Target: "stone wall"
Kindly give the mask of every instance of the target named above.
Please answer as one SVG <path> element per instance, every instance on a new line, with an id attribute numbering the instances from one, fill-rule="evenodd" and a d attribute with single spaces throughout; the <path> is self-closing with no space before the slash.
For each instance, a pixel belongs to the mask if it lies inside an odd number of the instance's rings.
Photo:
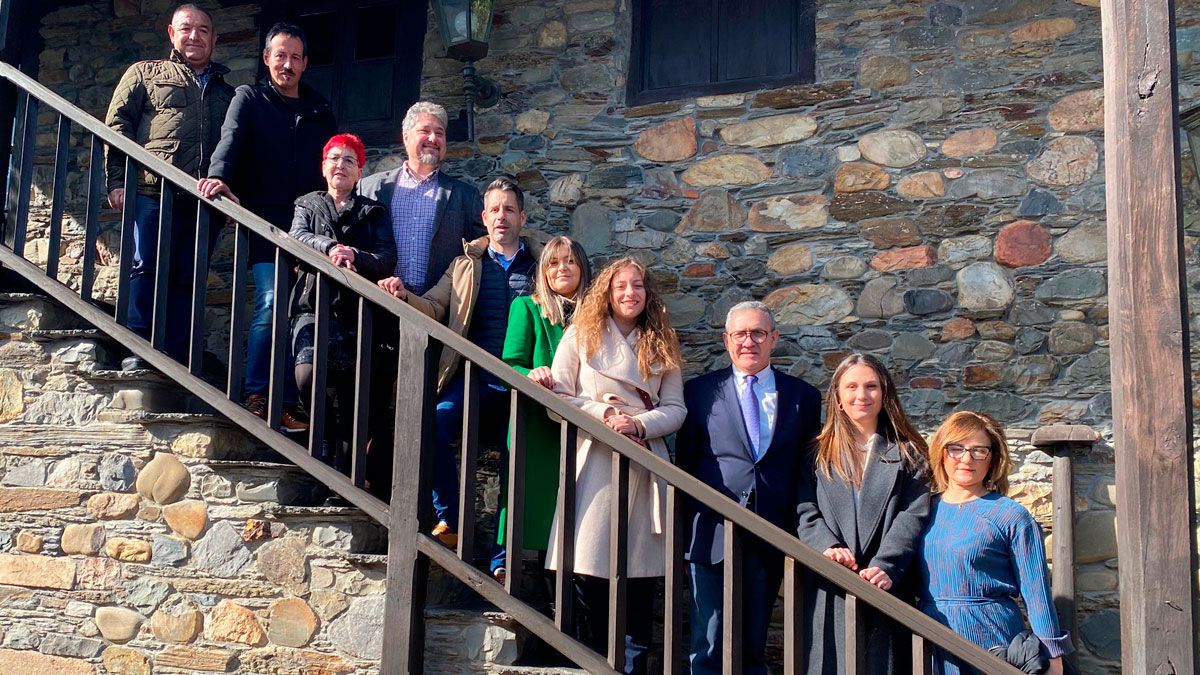
<path id="1" fill-rule="evenodd" d="M 513 174 L 528 191 L 532 225 L 555 232 L 570 232 L 600 259 L 629 253 L 651 265 L 683 340 L 689 375 L 726 363 L 717 336 L 725 308 L 748 297 L 761 298 L 779 310 L 784 336 L 777 364 L 819 386 L 827 385 L 832 366 L 850 349 L 876 353 L 893 369 L 909 412 L 927 433 L 955 408 L 987 411 L 1005 422 L 1016 450 L 1015 495 L 1048 526 L 1050 458 L 1026 444 L 1033 428 L 1059 422 L 1091 424 L 1111 443 L 1106 286 L 1100 33 L 1097 0 L 961 0 L 904 2 L 831 0 L 817 4 L 817 84 L 628 107 L 624 102 L 630 31 L 629 2 L 608 0 L 499 1 L 490 55 L 476 66 L 503 88 L 500 104 L 477 117 L 478 141 L 451 147 L 451 170 L 481 182 L 501 172 Z M 140 3 L 99 3 L 57 10 L 43 23 L 42 81 L 99 115 L 125 63 L 162 53 L 166 2 Z M 1077 467 L 1079 587 L 1084 672 L 1117 672 L 1115 523 L 1111 446 L 1102 441 Z M 256 41 L 251 6 L 215 11 L 222 40 L 216 57 L 235 68 L 234 81 L 248 81 L 255 67 Z M 444 59 L 431 20 L 422 93 L 455 112 L 461 104 L 460 64 Z M 1181 100 L 1193 100 L 1200 32 L 1197 2 L 1178 2 Z M 402 160 L 397 147 L 370 148 L 371 169 L 390 168 Z M 1189 229 L 1199 204 L 1193 191 L 1186 197 Z M 1194 171 L 1184 163 L 1185 182 L 1194 186 Z M 1188 237 L 1188 260 L 1195 261 L 1194 238 Z"/>
<path id="2" fill-rule="evenodd" d="M 727 364 L 717 334 L 726 308 L 743 299 L 760 298 L 777 309 L 785 336 L 776 364 L 822 388 L 835 365 L 851 349 L 877 354 L 892 367 L 908 411 L 928 434 L 954 409 L 982 410 L 1004 422 L 1016 452 L 1013 495 L 1049 526 L 1050 457 L 1026 444 L 1034 428 L 1058 422 L 1089 424 L 1105 438 L 1077 467 L 1079 644 L 1084 672 L 1118 672 L 1117 587 L 1105 259 L 1102 72 L 1098 2 L 999 0 L 984 2 L 818 2 L 816 84 L 626 107 L 625 92 L 630 34 L 629 3 L 606 1 L 551 3 L 499 2 L 491 53 L 476 68 L 502 85 L 503 100 L 477 118 L 478 142 L 454 150 L 454 167 L 479 181 L 500 172 L 513 173 L 532 194 L 531 222 L 555 232 L 570 232 L 601 258 L 630 253 L 651 265 L 683 339 L 688 374 Z M 438 37 L 429 36 L 423 95 L 459 108 L 459 65 L 441 58 Z M 1180 62 L 1194 79 L 1197 8 L 1180 4 Z"/>
<path id="3" fill-rule="evenodd" d="M 355 508 L 323 506 L 328 489 L 213 416 L 175 413 L 188 407 L 184 391 L 150 373 L 125 374 L 111 370 L 115 351 L 109 340 L 70 329 L 82 328 L 67 311 L 39 297 L 0 292 L 0 578 L 0 669 L 18 673 L 148 675 L 152 673 L 238 672 L 268 675 L 378 673 L 382 646 L 387 532 Z M 427 596 L 426 672 L 451 674 L 501 672 L 520 655 L 525 633 L 509 617 L 461 606 L 466 588 L 435 568 Z"/>
<path id="4" fill-rule="evenodd" d="M 158 412 L 182 407 L 179 390 L 153 376 L 130 378 L 105 370 L 112 362 L 104 341 L 44 329 L 63 327 L 66 312 L 40 299 L 5 296 L 0 307 L 0 529 L 0 662 L 11 672 L 93 673 L 97 663 L 110 673 L 186 672 L 290 672 L 363 673 L 377 670 L 382 635 L 362 628 L 381 622 L 385 567 L 378 551 L 381 530 L 356 510 L 309 507 L 324 497 L 323 489 L 293 467 L 260 462 L 259 447 L 212 418 Z"/>

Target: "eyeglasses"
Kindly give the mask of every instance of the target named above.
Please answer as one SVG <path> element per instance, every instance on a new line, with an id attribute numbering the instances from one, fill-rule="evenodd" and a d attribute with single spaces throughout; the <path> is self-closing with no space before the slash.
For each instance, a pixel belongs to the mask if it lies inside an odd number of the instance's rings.
<path id="1" fill-rule="evenodd" d="M 758 329 L 760 330 L 740 331 L 735 331 L 731 333 L 725 333 L 736 343 L 742 343 L 748 336 L 756 344 L 760 344 L 765 341 L 770 333 L 769 331 Z"/>
<path id="2" fill-rule="evenodd" d="M 984 460 L 990 457 L 992 450 L 989 446 L 977 446 L 969 447 L 958 444 L 946 444 L 945 449 L 946 453 L 952 458 L 956 460 L 962 459 L 965 454 L 969 453 L 971 458 L 977 460 Z"/>
<path id="3" fill-rule="evenodd" d="M 329 155 L 324 157 L 324 160 L 335 166 L 342 165 L 353 167 L 358 166 L 358 162 L 356 157 L 349 155 Z"/>

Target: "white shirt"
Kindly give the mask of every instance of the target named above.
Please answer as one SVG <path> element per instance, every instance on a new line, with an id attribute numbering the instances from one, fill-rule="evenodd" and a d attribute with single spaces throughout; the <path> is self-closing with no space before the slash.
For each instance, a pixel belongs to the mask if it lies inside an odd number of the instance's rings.
<path id="1" fill-rule="evenodd" d="M 755 374 L 757 380 L 754 385 L 754 390 L 759 406 L 759 456 L 763 456 L 769 447 L 775 427 L 778 402 L 778 395 L 773 368 L 769 366 Z M 748 374 L 734 367 L 735 383 L 739 398 L 744 394 L 747 384 L 745 378 Z"/>

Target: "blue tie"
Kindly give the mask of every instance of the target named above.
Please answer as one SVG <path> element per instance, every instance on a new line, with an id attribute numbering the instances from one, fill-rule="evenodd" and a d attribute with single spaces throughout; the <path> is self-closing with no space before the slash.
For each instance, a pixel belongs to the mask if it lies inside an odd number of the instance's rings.
<path id="1" fill-rule="evenodd" d="M 755 462 L 760 458 L 760 432 L 759 405 L 754 386 L 757 381 L 757 377 L 753 375 L 748 375 L 744 377 L 746 385 L 740 396 L 740 403 Z"/>

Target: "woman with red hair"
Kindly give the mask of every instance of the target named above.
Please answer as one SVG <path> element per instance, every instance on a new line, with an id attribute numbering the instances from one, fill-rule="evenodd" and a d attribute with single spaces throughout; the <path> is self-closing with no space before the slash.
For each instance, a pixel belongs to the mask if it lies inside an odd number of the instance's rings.
<path id="1" fill-rule="evenodd" d="M 329 139 L 323 150 L 322 173 L 327 183 L 327 190 L 313 192 L 298 198 L 290 234 L 296 239 L 328 257 L 332 264 L 358 273 L 373 282 L 394 274 L 396 252 L 389 211 L 382 203 L 359 195 L 356 190 L 365 162 L 365 149 L 361 140 L 353 134 L 338 134 Z M 349 405 L 353 382 L 356 326 L 358 309 L 355 295 L 334 284 L 330 307 L 331 313 L 326 370 L 330 387 L 334 393 L 334 412 Z M 296 381 L 305 401 L 310 401 L 313 376 L 316 288 L 316 273 L 302 269 L 291 296 L 291 325 Z M 333 423 L 325 425 L 327 447 L 334 452 L 322 452 L 326 459 L 342 470 L 348 469 L 348 455 L 331 434 L 349 425 Z"/>

